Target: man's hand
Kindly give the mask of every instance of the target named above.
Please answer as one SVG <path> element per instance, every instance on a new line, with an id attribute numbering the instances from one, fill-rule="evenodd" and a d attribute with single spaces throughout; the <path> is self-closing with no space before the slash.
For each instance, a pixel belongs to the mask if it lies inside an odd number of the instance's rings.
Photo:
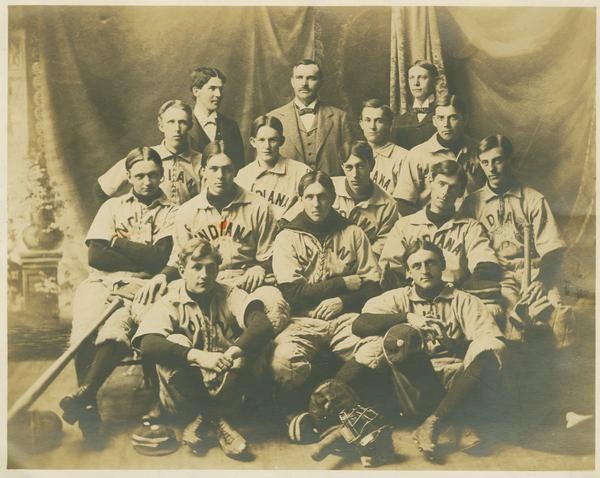
<path id="1" fill-rule="evenodd" d="M 354 275 L 344 276 L 343 278 L 345 285 L 346 289 L 349 291 L 355 291 L 359 290 L 362 285 L 362 279 L 359 275 L 355 274 Z"/>
<path id="2" fill-rule="evenodd" d="M 219 352 L 209 352 L 193 348 L 189 350 L 187 356 L 188 362 L 193 366 L 197 366 L 201 368 L 219 373 L 227 372 L 226 371 L 233 367 L 233 360 L 225 355 L 225 353 Z"/>
<path id="3" fill-rule="evenodd" d="M 543 284 L 539 281 L 536 280 L 531 282 L 528 287 L 520 292 L 520 298 L 519 302 L 524 302 L 530 305 L 540 299 L 545 293 Z"/>
<path id="4" fill-rule="evenodd" d="M 314 309 L 312 313 L 312 317 L 317 319 L 324 320 L 330 320 L 340 315 L 343 311 L 343 301 L 338 297 L 322 300 L 319 305 Z"/>
<path id="5" fill-rule="evenodd" d="M 140 303 L 144 305 L 152 303 L 159 297 L 165 294 L 167 290 L 167 279 L 165 274 L 157 274 L 144 285 L 137 293 L 134 298 L 134 302 Z"/>
<path id="6" fill-rule="evenodd" d="M 256 265 L 246 270 L 244 274 L 240 279 L 238 286 L 239 287 L 249 293 L 253 292 L 257 288 L 263 284 L 265 279 L 266 273 L 265 269 L 261 265 Z"/>
<path id="7" fill-rule="evenodd" d="M 224 353 L 225 357 L 226 357 L 232 360 L 232 369 L 239 369 L 243 366 L 245 361 L 244 352 L 241 348 L 235 345 L 231 345 Z"/>

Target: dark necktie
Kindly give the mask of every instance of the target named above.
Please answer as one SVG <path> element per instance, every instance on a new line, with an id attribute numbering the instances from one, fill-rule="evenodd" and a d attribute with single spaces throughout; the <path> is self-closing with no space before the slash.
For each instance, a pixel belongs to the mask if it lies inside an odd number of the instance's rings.
<path id="1" fill-rule="evenodd" d="M 417 114 L 426 114 L 430 112 L 430 111 L 429 107 L 416 107 L 412 110 Z"/>
<path id="2" fill-rule="evenodd" d="M 299 108 L 299 110 L 298 111 L 300 116 L 302 116 L 306 114 L 315 114 L 316 110 L 315 108 Z"/>

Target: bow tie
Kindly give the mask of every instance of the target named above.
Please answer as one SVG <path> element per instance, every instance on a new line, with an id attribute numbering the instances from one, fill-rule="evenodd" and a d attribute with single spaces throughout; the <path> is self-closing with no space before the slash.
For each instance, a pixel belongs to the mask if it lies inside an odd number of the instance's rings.
<path id="1" fill-rule="evenodd" d="M 300 116 L 308 114 L 315 114 L 316 112 L 316 108 L 299 108 L 298 111 Z"/>
<path id="2" fill-rule="evenodd" d="M 414 109 L 413 107 L 413 112 L 415 112 L 417 114 L 427 114 L 430 112 L 430 108 L 428 107 L 415 107 Z"/>

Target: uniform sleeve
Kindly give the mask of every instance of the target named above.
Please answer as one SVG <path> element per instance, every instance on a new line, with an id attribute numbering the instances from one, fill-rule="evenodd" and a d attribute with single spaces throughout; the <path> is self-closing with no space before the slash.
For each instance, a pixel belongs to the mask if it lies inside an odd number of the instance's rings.
<path id="1" fill-rule="evenodd" d="M 253 179 L 247 172 L 246 166 L 237 172 L 235 179 L 236 184 L 246 190 L 251 192 L 252 181 Z"/>
<path id="2" fill-rule="evenodd" d="M 146 309 L 142 314 L 140 318 L 140 323 L 132 341 L 133 346 L 139 348 L 141 339 L 144 335 L 155 334 L 163 337 L 167 337 L 175 332 L 175 324 L 177 320 L 176 314 L 178 310 L 170 303 L 170 297 L 167 295 Z"/>
<path id="3" fill-rule="evenodd" d="M 396 289 L 394 290 L 388 291 L 382 294 L 372 298 L 366 302 L 362 309 L 362 314 L 399 314 L 408 312 L 404 306 L 403 301 L 399 300 L 399 295 L 402 293 L 403 289 Z"/>
<path id="4" fill-rule="evenodd" d="M 420 194 L 424 188 L 424 177 L 422 170 L 421 162 L 419 158 L 419 152 L 416 148 L 409 151 L 405 160 L 402 164 L 396 188 L 397 192 L 394 197 L 408 201 L 415 204 L 419 204 Z"/>
<path id="5" fill-rule="evenodd" d="M 163 214 L 159 214 L 155 223 L 156 230 L 153 238 L 153 242 L 156 242 L 161 239 L 172 237 L 174 233 L 174 228 L 175 220 L 177 213 L 177 207 L 169 207 Z"/>
<path id="6" fill-rule="evenodd" d="M 500 264 L 499 263 L 490 241 L 488 235 L 482 224 L 474 220 L 469 224 L 469 228 L 465 237 L 465 247 L 467 258 L 467 265 L 470 272 L 473 273 L 477 265 L 477 264 L 485 262 L 496 264 Z"/>
<path id="7" fill-rule="evenodd" d="M 277 230 L 277 223 L 274 211 L 271 205 L 265 201 L 257 208 L 256 218 L 253 225 L 257 235 L 257 240 L 256 261 L 259 263 L 263 263 L 268 261 L 272 258 L 273 252 L 273 244 Z"/>
<path id="8" fill-rule="evenodd" d="M 399 213 L 395 202 L 389 202 L 382 209 L 382 213 L 380 218 L 378 218 L 379 222 L 378 226 L 379 226 L 377 237 L 372 246 L 374 254 L 378 257 L 380 256 L 389 233 L 398 220 L 399 218 Z"/>
<path id="9" fill-rule="evenodd" d="M 292 283 L 301 280 L 305 280 L 303 273 L 303 269 L 300 265 L 300 259 L 296 250 L 295 243 L 295 234 L 287 230 L 283 230 L 276 237 L 273 244 L 273 260 L 272 262 L 274 275 L 278 284 Z"/>
<path id="10" fill-rule="evenodd" d="M 545 198 L 541 197 L 532 215 L 533 231 L 536 251 L 541 258 L 552 251 L 567 247 L 561 236 L 561 234 L 552 212 Z"/>
<path id="11" fill-rule="evenodd" d="M 227 303 L 227 309 L 231 312 L 240 328 L 244 329 L 245 327 L 244 319 L 246 302 L 249 294 L 243 290 L 237 287 L 232 287 L 229 292 L 226 299 Z"/>
<path id="12" fill-rule="evenodd" d="M 103 192 L 108 196 L 113 196 L 127 181 L 127 172 L 125 164 L 125 157 L 116 163 L 111 168 L 98 178 L 98 182 Z"/>
<path id="13" fill-rule="evenodd" d="M 90 240 L 103 240 L 110 241 L 115 234 L 116 225 L 115 224 L 115 216 L 113 210 L 115 203 L 115 199 L 109 200 L 101 205 L 91 225 L 85 240 L 88 245 Z"/>
<path id="14" fill-rule="evenodd" d="M 405 222 L 402 219 L 398 220 L 389 233 L 384 244 L 379 261 L 379 265 L 382 271 L 387 267 L 393 270 L 403 270 L 404 268 L 401 260 L 404 250 L 405 237 L 402 231 L 405 226 Z"/>
<path id="15" fill-rule="evenodd" d="M 168 266 L 176 268 L 178 267 L 178 255 L 182 248 L 191 237 L 190 229 L 188 224 L 189 208 L 181 207 L 176 212 L 173 221 L 172 234 L 173 232 L 173 246 L 170 257 L 168 261 Z"/>
<path id="16" fill-rule="evenodd" d="M 362 277 L 363 281 L 369 281 L 379 283 L 381 276 L 380 269 L 377 260 L 366 235 L 358 226 L 351 226 L 354 236 L 354 242 L 356 250 L 357 263 L 356 266 L 356 274 Z"/>
<path id="17" fill-rule="evenodd" d="M 460 291 L 456 291 L 455 306 L 458 319 L 464 334 L 467 340 L 472 341 L 484 337 L 502 337 L 503 335 L 494 319 L 482 301 L 473 295 Z"/>

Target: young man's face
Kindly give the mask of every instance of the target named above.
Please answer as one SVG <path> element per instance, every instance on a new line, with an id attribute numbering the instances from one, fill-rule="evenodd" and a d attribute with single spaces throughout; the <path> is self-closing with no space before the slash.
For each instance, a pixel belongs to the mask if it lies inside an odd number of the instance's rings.
<path id="1" fill-rule="evenodd" d="M 219 154 L 210 158 L 207 163 L 202 172 L 202 176 L 205 180 L 205 184 L 209 193 L 214 196 L 221 196 L 230 192 L 234 186 L 234 179 L 236 172 L 233 163 L 229 157 L 224 154 Z"/>
<path id="2" fill-rule="evenodd" d="M 408 70 L 408 78 L 409 88 L 414 98 L 420 101 L 426 100 L 434 91 L 434 79 L 429 71 L 419 66 L 414 66 Z"/>
<path id="3" fill-rule="evenodd" d="M 438 134 L 446 141 L 453 141 L 461 137 L 464 132 L 465 123 L 465 119 L 462 114 L 457 111 L 454 106 L 437 106 L 435 112 L 433 119 L 433 123 L 436 128 Z"/>
<path id="4" fill-rule="evenodd" d="M 362 111 L 359 123 L 365 138 L 368 142 L 377 145 L 383 145 L 388 141 L 390 132 L 390 124 L 386 121 L 384 111 L 382 108 L 365 107 Z"/>
<path id="5" fill-rule="evenodd" d="M 142 161 L 135 162 L 128 172 L 128 180 L 132 187 L 134 192 L 140 196 L 145 197 L 150 197 L 155 195 L 159 188 L 162 177 L 162 170 L 152 161 Z"/>
<path id="6" fill-rule="evenodd" d="M 354 155 L 350 155 L 349 159 L 341 166 L 345 175 L 347 183 L 353 193 L 360 194 L 366 190 L 372 182 L 370 175 L 371 169 L 371 165 L 366 161 Z"/>
<path id="7" fill-rule="evenodd" d="M 307 186 L 301 199 L 302 204 L 305 212 L 312 222 L 319 223 L 325 220 L 331 211 L 334 199 L 324 186 L 316 182 Z"/>
<path id="8" fill-rule="evenodd" d="M 265 125 L 259 128 L 255 137 L 250 137 L 250 144 L 255 148 L 257 159 L 269 162 L 277 159 L 279 155 L 279 150 L 280 146 L 283 142 L 283 139 L 275 129 Z"/>
<path id="9" fill-rule="evenodd" d="M 316 98 L 321 85 L 320 71 L 317 65 L 298 65 L 293 69 L 291 83 L 297 98 L 306 105 L 312 103 Z"/>
<path id="10" fill-rule="evenodd" d="M 437 174 L 431 184 L 431 199 L 430 206 L 432 211 L 436 213 L 444 213 L 453 209 L 457 198 L 461 196 L 462 189 L 459 178 L 456 176 L 447 176 L 443 174 Z"/>
<path id="11" fill-rule="evenodd" d="M 412 279 L 415 285 L 425 290 L 431 290 L 441 285 L 443 268 L 439 257 L 435 252 L 423 249 L 419 250 L 407 258 L 407 264 L 408 268 L 407 273 Z"/>
<path id="12" fill-rule="evenodd" d="M 194 87 L 192 90 L 197 102 L 201 104 L 209 113 L 215 111 L 219 108 L 222 98 L 224 83 L 219 77 L 213 77 L 200 88 Z"/>
<path id="13" fill-rule="evenodd" d="M 493 148 L 479 155 L 479 163 L 487 178 L 489 185 L 493 188 L 500 188 L 506 184 L 510 177 L 510 160 L 503 155 L 502 148 L 498 147 L 497 148 Z"/>
<path id="14" fill-rule="evenodd" d="M 193 294 L 204 294 L 208 293 L 214 288 L 218 273 L 219 267 L 212 257 L 208 256 L 199 260 L 195 260 L 190 257 L 184 267 L 179 268 L 181 275 L 185 282 L 187 290 Z"/>
<path id="15" fill-rule="evenodd" d="M 186 143 L 189 130 L 191 126 L 191 120 L 186 112 L 180 108 L 172 107 L 164 112 L 158 119 L 158 124 L 159 130 L 163 133 L 165 141 L 168 145 L 178 146 Z"/>

